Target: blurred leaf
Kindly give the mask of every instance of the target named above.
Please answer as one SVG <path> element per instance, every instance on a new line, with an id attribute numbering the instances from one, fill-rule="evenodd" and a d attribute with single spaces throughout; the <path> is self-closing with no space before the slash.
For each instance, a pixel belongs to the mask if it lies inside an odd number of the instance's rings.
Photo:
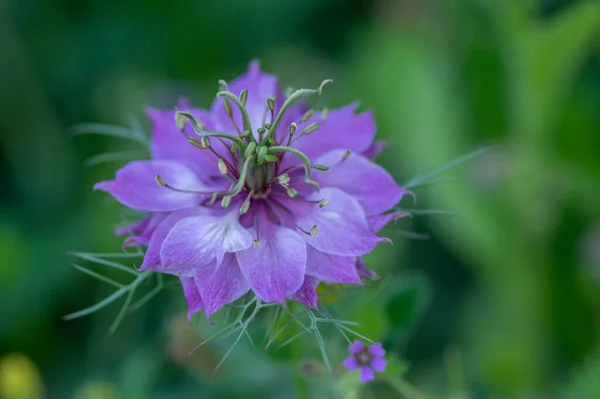
<path id="1" fill-rule="evenodd" d="M 424 313 L 430 300 L 431 295 L 429 285 L 425 279 L 412 277 L 402 282 L 402 286 L 398 288 L 398 293 L 387 302 L 386 311 L 390 323 L 393 327 L 408 331 L 414 328 Z"/>
<path id="2" fill-rule="evenodd" d="M 600 394 L 600 358 L 596 357 L 571 377 L 569 382 L 565 388 L 561 389 L 557 397 L 560 399 L 597 399 Z"/>

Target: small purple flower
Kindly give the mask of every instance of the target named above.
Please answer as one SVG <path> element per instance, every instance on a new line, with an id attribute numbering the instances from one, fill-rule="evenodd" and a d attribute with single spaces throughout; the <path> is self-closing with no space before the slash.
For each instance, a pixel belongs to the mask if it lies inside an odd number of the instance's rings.
<path id="1" fill-rule="evenodd" d="M 313 308 L 317 307 L 316 287 L 320 282 L 362 284 L 361 278 L 377 276 L 362 263 L 361 257 L 385 240 L 375 234 L 387 223 L 406 214 L 397 212 L 388 213 L 408 191 L 398 186 L 385 170 L 370 160 L 384 148 L 384 143 L 374 142 L 375 126 L 371 112 L 356 114 L 356 104 L 332 111 L 314 112 L 296 100 L 310 94 L 320 94 L 325 82 L 316 90 L 299 90 L 286 97 L 282 94 L 275 77 L 261 72 L 257 62 L 252 62 L 247 73 L 222 88 L 210 110 L 195 109 L 186 101 L 179 101 L 178 110 L 147 109 L 152 123 L 151 160 L 134 161 L 117 171 L 115 180 L 98 183 L 94 188 L 106 191 L 127 207 L 149 214 L 144 220 L 116 233 L 132 235 L 122 245 L 147 245 L 147 249 L 141 269 L 173 274 L 180 278 L 189 307 L 189 315 L 203 310 L 208 318 L 225 304 L 233 302 L 250 290 L 263 302 L 277 302 L 293 299 Z"/>
<path id="2" fill-rule="evenodd" d="M 386 352 L 383 348 L 380 343 L 375 343 L 369 347 L 365 346 L 361 341 L 356 340 L 347 348 L 351 355 L 350 357 L 344 360 L 342 364 L 351 372 L 360 369 L 360 378 L 363 383 L 374 380 L 374 372 L 384 373 L 387 364 L 387 360 L 383 358 Z"/>

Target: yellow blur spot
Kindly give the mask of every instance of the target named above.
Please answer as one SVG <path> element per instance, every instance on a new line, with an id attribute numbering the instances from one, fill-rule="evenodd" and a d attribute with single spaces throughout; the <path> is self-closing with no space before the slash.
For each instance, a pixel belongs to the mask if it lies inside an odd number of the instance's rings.
<path id="1" fill-rule="evenodd" d="M 323 303 L 331 303 L 336 301 L 342 297 L 344 293 L 344 287 L 339 284 L 327 284 L 321 283 L 316 290 L 317 294 L 319 297 L 319 301 Z"/>
<path id="2" fill-rule="evenodd" d="M 29 358 L 22 354 L 18 353 L 12 353 L 0 358 L 0 398 L 5 399 L 38 399 L 44 397 L 43 388 L 37 367 Z"/>

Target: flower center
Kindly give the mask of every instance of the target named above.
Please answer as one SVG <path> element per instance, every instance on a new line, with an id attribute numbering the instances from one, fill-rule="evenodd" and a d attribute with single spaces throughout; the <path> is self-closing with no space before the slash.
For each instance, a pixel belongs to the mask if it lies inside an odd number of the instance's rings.
<path id="1" fill-rule="evenodd" d="M 201 192 L 173 187 L 160 176 L 156 177 L 157 182 L 163 186 L 176 191 L 211 195 L 204 205 L 211 206 L 219 199 L 223 208 L 228 208 L 238 195 L 244 198 L 240 210 L 240 215 L 247 213 L 253 200 L 263 200 L 276 193 L 298 200 L 318 204 L 321 208 L 327 204 L 327 200 L 314 201 L 303 198 L 293 186 L 298 177 L 303 177 L 299 172 L 303 170 L 304 181 L 319 191 L 319 184 L 310 177 L 311 170 L 328 171 L 328 166 L 313 164 L 303 152 L 293 147 L 294 142 L 303 136 L 315 133 L 328 114 L 323 111 L 321 121 L 308 124 L 301 132 L 297 132 L 299 124 L 303 124 L 313 117 L 314 111 L 308 111 L 297 121 L 290 124 L 287 129 L 287 134 L 278 142 L 276 132 L 286 111 L 298 100 L 309 95 L 321 95 L 323 87 L 332 81 L 325 79 L 317 89 L 301 89 L 290 94 L 279 109 L 275 113 L 275 96 L 269 96 L 266 101 L 264 116 L 261 126 L 253 130 L 246 106 L 248 91 L 243 89 L 238 97 L 229 90 L 226 83 L 220 80 L 221 89 L 216 96 L 223 99 L 224 110 L 237 134 L 208 131 L 203 123 L 195 118 L 190 112 L 178 110 L 175 116 L 175 122 L 190 144 L 203 151 L 209 151 L 216 159 L 219 172 L 232 183 L 227 191 L 209 192 Z M 281 170 L 281 164 L 286 155 L 298 159 L 298 163 Z M 185 127 L 189 123 L 200 138 L 189 136 L 185 132 Z M 211 139 L 220 141 L 225 147 L 218 152 L 211 144 Z M 239 111 L 242 123 L 241 128 L 234 116 L 234 105 Z M 314 235 L 318 232 L 315 225 L 308 231 L 296 226 L 304 233 Z"/>

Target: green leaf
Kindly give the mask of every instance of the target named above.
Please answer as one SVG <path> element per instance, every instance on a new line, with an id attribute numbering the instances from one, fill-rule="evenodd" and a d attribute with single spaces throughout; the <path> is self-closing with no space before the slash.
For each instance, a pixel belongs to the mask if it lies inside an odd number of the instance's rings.
<path id="1" fill-rule="evenodd" d="M 399 288 L 398 293 L 393 296 L 387 303 L 386 308 L 386 312 L 391 325 L 396 328 L 408 331 L 412 330 L 418 322 L 426 309 L 430 299 L 430 288 L 425 279 L 413 277 L 404 282 L 403 287 Z"/>

